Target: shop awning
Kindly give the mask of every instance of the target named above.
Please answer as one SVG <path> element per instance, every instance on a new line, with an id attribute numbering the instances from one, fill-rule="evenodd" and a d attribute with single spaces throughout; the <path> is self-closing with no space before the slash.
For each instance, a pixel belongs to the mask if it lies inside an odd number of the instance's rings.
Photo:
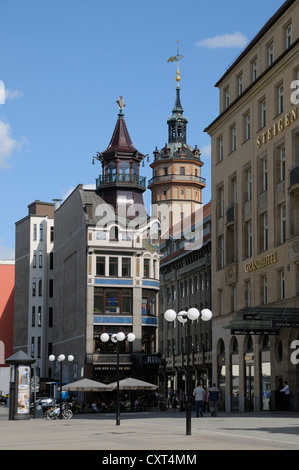
<path id="1" fill-rule="evenodd" d="M 254 335 L 260 335 L 264 334 L 273 335 L 277 335 L 281 327 L 299 327 L 299 308 L 291 308 L 269 307 L 264 306 L 262 307 L 254 307 L 241 309 L 233 318 L 229 324 L 225 328 L 231 330 L 231 334 L 238 335 L 245 335 L 249 334 Z"/>

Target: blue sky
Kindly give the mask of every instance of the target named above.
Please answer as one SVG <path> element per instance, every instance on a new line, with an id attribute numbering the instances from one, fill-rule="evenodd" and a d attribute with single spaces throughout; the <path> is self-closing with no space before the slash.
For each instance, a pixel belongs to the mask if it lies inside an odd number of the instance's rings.
<path id="1" fill-rule="evenodd" d="M 203 203 L 210 201 L 210 137 L 202 130 L 217 117 L 219 103 L 218 90 L 213 86 L 241 51 L 282 4 L 283 0 L 250 1 L 156 0 L 147 1 L 133 0 L 109 2 L 102 0 L 0 0 L 0 81 L 4 83 L 6 94 L 5 102 L 0 105 L 0 187 L 1 195 L 0 258 L 14 258 L 15 222 L 28 215 L 27 205 L 37 199 L 50 202 L 55 198 L 64 199 L 77 184 L 92 185 L 100 171 L 100 164 L 92 165 L 92 157 L 107 148 L 117 119 L 118 110 L 116 100 L 120 94 L 124 97 L 126 123 L 134 146 L 142 153 L 149 154 L 152 162 L 155 147 L 162 148 L 167 141 L 167 119 L 174 106 L 176 63 L 167 63 L 168 57 L 176 55 L 177 39 L 183 59 L 180 64 L 181 80 L 181 98 L 184 114 L 188 119 L 187 141 L 193 148 L 196 144 L 201 150 L 204 163 L 202 175 L 207 181 L 207 187 L 203 192 Z M 151 170 L 148 162 L 141 171 L 150 180 Z M 148 190 L 144 198 L 147 205 L 151 202 Z"/>

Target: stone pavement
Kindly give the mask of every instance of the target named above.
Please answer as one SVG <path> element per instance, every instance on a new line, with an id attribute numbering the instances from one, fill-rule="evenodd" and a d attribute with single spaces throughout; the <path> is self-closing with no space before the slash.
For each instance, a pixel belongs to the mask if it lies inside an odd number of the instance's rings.
<path id="1" fill-rule="evenodd" d="M 108 456 L 120 456 L 128 451 L 131 456 L 142 454 L 137 451 L 145 451 L 144 456 L 150 455 L 149 459 L 166 459 L 158 456 L 163 454 L 176 455 L 180 450 L 185 462 L 179 459 L 176 463 L 199 463 L 198 451 L 203 450 L 299 450 L 299 414 L 293 413 L 272 412 L 256 413 L 221 413 L 216 417 L 212 417 L 208 414 L 202 418 L 192 417 L 192 436 L 186 436 L 186 424 L 185 413 L 171 411 L 163 412 L 133 413 L 122 413 L 120 426 L 116 426 L 114 414 L 76 415 L 70 420 L 60 420 L 50 421 L 43 419 L 33 419 L 21 421 L 16 420 L 8 421 L 8 408 L 0 406 L 0 450 L 99 450 L 102 460 Z M 150 464 L 166 463 L 160 460 L 144 462 Z M 197 454 L 197 462 L 191 459 Z"/>

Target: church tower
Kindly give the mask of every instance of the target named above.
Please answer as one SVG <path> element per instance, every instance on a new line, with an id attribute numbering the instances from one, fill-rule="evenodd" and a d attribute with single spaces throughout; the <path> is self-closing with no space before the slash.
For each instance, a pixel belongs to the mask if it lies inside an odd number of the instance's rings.
<path id="1" fill-rule="evenodd" d="M 200 159 L 200 152 L 196 145 L 194 149 L 187 144 L 187 126 L 188 120 L 183 114 L 184 112 L 181 104 L 180 93 L 180 81 L 179 62 L 183 57 L 177 53 L 177 56 L 171 57 L 168 62 L 177 61 L 176 83 L 177 81 L 175 105 L 172 111 L 172 116 L 168 118 L 168 142 L 161 150 L 155 149 L 153 163 L 150 165 L 153 171 L 153 176 L 148 185 L 152 192 L 152 203 L 156 214 L 161 222 L 161 229 L 162 237 L 183 219 L 189 216 L 198 210 L 202 205 L 202 190 L 205 186 L 205 179 L 201 177 L 201 168 L 203 163 Z"/>

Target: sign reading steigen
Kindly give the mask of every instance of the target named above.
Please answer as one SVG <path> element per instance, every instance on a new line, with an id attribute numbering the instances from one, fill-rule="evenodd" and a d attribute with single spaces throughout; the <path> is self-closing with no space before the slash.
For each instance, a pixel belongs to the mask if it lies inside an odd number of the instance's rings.
<path id="1" fill-rule="evenodd" d="M 245 272 L 249 272 L 262 268 L 266 266 L 277 262 L 278 260 L 277 256 L 277 252 L 273 252 L 273 253 L 264 256 L 260 258 L 258 258 L 250 262 L 246 263 L 245 268 Z"/>
<path id="2" fill-rule="evenodd" d="M 269 128 L 264 132 L 257 137 L 257 146 L 259 149 L 262 145 L 267 143 L 267 141 L 271 140 L 281 132 L 287 127 L 289 126 L 298 119 L 299 115 L 297 107 L 292 109 L 293 110 L 289 113 L 285 114 L 285 116 L 281 118 Z"/>

